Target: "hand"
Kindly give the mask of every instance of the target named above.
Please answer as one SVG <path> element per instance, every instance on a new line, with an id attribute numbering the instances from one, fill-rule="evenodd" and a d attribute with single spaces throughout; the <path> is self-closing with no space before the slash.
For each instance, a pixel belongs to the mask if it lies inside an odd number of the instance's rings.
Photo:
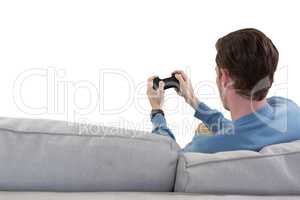
<path id="1" fill-rule="evenodd" d="M 192 106 L 195 110 L 196 109 L 199 103 L 199 101 L 195 95 L 194 92 L 192 85 L 190 80 L 184 72 L 180 70 L 175 70 L 177 71 L 174 71 L 176 79 L 178 80 L 180 85 L 180 89 L 179 91 L 175 89 L 178 95 L 182 96 L 188 104 Z"/>
<path id="2" fill-rule="evenodd" d="M 148 77 L 147 84 L 147 94 L 150 104 L 153 110 L 154 109 L 162 109 L 162 108 L 164 101 L 164 82 L 162 81 L 159 82 L 159 88 L 156 90 L 153 89 L 153 79 L 157 77 L 158 76 L 153 76 L 149 78 Z"/>

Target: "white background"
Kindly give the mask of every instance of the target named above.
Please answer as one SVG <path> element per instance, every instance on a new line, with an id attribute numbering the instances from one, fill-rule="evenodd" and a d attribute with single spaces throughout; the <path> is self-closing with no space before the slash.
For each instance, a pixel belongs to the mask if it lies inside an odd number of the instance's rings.
<path id="1" fill-rule="evenodd" d="M 274 86 L 270 95 L 285 95 L 300 104 L 299 83 L 299 60 L 300 30 L 299 25 L 300 13 L 297 1 L 265 1 L 257 0 L 247 1 L 231 0 L 221 1 L 161 0 L 93 1 L 89 0 L 75 1 L 56 0 L 46 1 L 36 0 L 20 1 L 0 1 L 0 61 L 1 71 L 0 88 L 1 94 L 0 115 L 14 117 L 47 118 L 72 121 L 83 121 L 92 123 L 150 131 L 149 112 L 150 108 L 145 97 L 145 80 L 152 75 L 167 77 L 174 69 L 184 69 L 190 75 L 199 97 L 212 107 L 223 110 L 219 100 L 215 84 L 215 43 L 218 38 L 230 32 L 241 28 L 252 27 L 262 30 L 273 40 L 280 53 L 279 70 L 276 75 Z M 185 105 L 184 101 L 175 95 L 174 91 L 167 91 L 165 109 L 169 125 L 177 137 L 177 141 L 183 146 L 190 140 L 198 121 L 193 118 L 193 110 Z"/>

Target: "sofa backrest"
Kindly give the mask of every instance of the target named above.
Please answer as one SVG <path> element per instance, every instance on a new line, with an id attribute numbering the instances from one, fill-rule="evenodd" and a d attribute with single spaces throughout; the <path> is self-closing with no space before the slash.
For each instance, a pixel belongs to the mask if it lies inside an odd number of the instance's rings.
<path id="1" fill-rule="evenodd" d="M 278 144 L 265 147 L 260 152 L 244 151 L 234 151 L 211 154 L 193 153 L 185 153 L 180 155 L 179 159 L 175 189 L 176 192 L 192 192 L 214 194 L 230 194 L 271 195 L 289 195 L 300 194 L 300 141 L 295 141 L 290 143 Z"/>
<path id="2" fill-rule="evenodd" d="M 135 131 L 99 126 L 76 124 L 60 121 L 33 119 L 0 118 L 0 190 L 27 191 L 25 190 L 46 191 L 63 191 L 68 192 L 81 191 L 146 191 L 165 192 L 172 191 L 175 179 L 178 154 L 178 145 L 167 137 L 151 134 L 147 132 Z"/>

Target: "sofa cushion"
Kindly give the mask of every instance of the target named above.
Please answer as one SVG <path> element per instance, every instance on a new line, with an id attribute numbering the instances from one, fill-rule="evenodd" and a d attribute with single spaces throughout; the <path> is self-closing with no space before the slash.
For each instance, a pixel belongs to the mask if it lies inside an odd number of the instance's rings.
<path id="1" fill-rule="evenodd" d="M 0 118 L 0 190 L 26 190 L 49 191 L 140 191 L 172 191 L 176 172 L 177 154 L 179 148 L 174 141 L 166 137 L 152 134 L 145 132 L 98 126 L 78 124 L 60 121 L 33 119 Z"/>
<path id="2" fill-rule="evenodd" d="M 278 144 L 265 147 L 260 152 L 244 151 L 234 151 L 211 154 L 195 153 L 185 153 L 180 155 L 178 166 L 175 191 L 180 192 L 196 192 L 212 194 L 230 194 L 271 195 L 287 195 L 300 194 L 300 170 L 299 166 L 300 160 L 300 141 L 295 141 L 290 143 Z"/>

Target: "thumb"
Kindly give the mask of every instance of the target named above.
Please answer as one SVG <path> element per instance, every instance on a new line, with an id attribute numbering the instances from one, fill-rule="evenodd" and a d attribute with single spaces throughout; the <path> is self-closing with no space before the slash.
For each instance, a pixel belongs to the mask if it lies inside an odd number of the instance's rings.
<path id="1" fill-rule="evenodd" d="M 184 80 L 181 74 L 177 74 L 176 73 L 175 78 L 179 81 L 180 85 L 184 83 Z"/>
<path id="2" fill-rule="evenodd" d="M 158 90 L 160 94 L 163 94 L 164 90 L 165 83 L 162 81 L 159 82 L 159 86 Z"/>

